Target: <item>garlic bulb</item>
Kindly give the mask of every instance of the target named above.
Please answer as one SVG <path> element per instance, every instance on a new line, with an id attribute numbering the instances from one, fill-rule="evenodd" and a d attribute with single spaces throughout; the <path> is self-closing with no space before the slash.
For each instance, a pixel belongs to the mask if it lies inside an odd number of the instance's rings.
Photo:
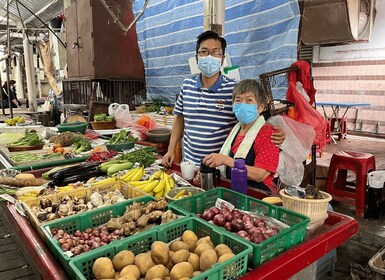
<path id="1" fill-rule="evenodd" d="M 91 203 L 94 207 L 97 207 L 103 205 L 103 201 L 102 197 L 99 193 L 95 192 L 91 195 L 90 199 Z"/>

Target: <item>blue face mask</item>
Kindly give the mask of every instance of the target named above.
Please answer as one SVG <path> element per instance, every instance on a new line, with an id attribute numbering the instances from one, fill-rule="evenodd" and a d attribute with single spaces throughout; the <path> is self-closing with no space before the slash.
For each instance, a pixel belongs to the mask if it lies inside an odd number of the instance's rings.
<path id="1" fill-rule="evenodd" d="M 233 104 L 233 111 L 238 121 L 243 124 L 248 124 L 252 122 L 257 118 L 259 114 L 257 109 L 258 109 L 256 104 L 252 104 L 241 103 L 237 104 Z"/>
<path id="2" fill-rule="evenodd" d="M 198 67 L 202 74 L 207 77 L 211 77 L 213 76 L 220 71 L 222 59 L 220 58 L 214 57 L 210 55 L 206 57 L 198 57 Z"/>

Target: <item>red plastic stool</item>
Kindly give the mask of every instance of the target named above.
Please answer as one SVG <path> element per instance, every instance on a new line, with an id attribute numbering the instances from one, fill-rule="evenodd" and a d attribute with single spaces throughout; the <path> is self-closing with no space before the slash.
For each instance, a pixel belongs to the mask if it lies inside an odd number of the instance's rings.
<path id="1" fill-rule="evenodd" d="M 326 185 L 326 192 L 332 195 L 355 200 L 356 214 L 359 217 L 363 217 L 365 211 L 366 201 L 366 185 L 368 172 L 375 170 L 375 158 L 372 154 L 349 151 L 342 151 L 332 155 Z M 348 188 L 346 179 L 348 170 L 355 172 L 356 176 L 356 181 L 355 188 Z M 336 173 L 338 170 L 336 182 L 335 179 Z"/>
<path id="2" fill-rule="evenodd" d="M 347 121 L 345 117 L 343 118 L 338 118 L 338 122 L 336 125 L 337 120 L 336 118 L 332 118 L 330 124 L 331 122 L 330 127 L 331 131 L 334 132 L 335 135 L 338 135 L 338 140 L 341 140 L 344 133 L 345 136 L 347 133 Z M 339 132 L 338 134 L 338 130 L 336 134 L 337 127 L 338 129 L 342 129 Z M 339 125 L 340 123 L 340 127 L 338 127 Z"/>

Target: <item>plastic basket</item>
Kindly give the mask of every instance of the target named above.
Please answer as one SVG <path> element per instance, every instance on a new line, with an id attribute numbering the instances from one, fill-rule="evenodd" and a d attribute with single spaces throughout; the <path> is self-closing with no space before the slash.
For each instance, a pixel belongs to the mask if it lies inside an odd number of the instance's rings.
<path id="1" fill-rule="evenodd" d="M 74 272 L 77 280 L 94 279 L 92 271 L 92 266 L 95 260 L 100 257 L 106 257 L 113 258 L 119 252 L 126 249 L 131 251 L 135 254 L 144 253 L 151 249 L 152 242 L 159 240 L 168 243 L 180 237 L 185 230 L 191 230 L 195 232 L 198 237 L 209 236 L 215 245 L 222 243 L 228 245 L 233 251 L 236 256 L 222 263 L 215 264 L 212 268 L 193 278 L 198 280 L 205 279 L 215 280 L 220 279 L 228 280 L 229 279 L 236 279 L 246 272 L 247 267 L 248 257 L 252 250 L 250 245 L 243 241 L 236 238 L 231 234 L 219 230 L 202 221 L 201 219 L 191 217 L 178 220 L 174 222 L 163 225 L 156 230 L 151 230 L 135 235 L 129 239 L 118 241 L 113 246 L 98 249 L 88 254 L 71 261 L 70 265 Z"/>
<path id="2" fill-rule="evenodd" d="M 93 130 L 100 130 L 115 129 L 116 127 L 116 121 L 94 121 L 90 122 L 91 126 L 92 126 Z"/>
<path id="3" fill-rule="evenodd" d="M 310 223 L 316 223 L 324 219 L 327 215 L 328 203 L 332 199 L 331 195 L 325 192 L 320 191 L 320 193 L 326 198 L 322 199 L 305 199 L 292 196 L 286 194 L 284 190 L 280 190 L 280 194 L 282 198 L 283 207 L 302 214 L 310 218 Z"/>
<path id="4" fill-rule="evenodd" d="M 57 261 L 62 265 L 64 269 L 70 277 L 69 279 L 73 279 L 73 271 L 69 269 L 69 262 L 82 256 L 92 253 L 94 250 L 70 258 L 61 248 L 58 241 L 52 235 L 50 230 L 53 228 L 63 229 L 66 233 L 72 234 L 77 230 L 83 231 L 88 228 L 92 228 L 100 226 L 106 223 L 111 219 L 123 215 L 127 207 L 135 202 L 142 202 L 147 203 L 151 201 L 155 201 L 155 197 L 145 196 L 108 206 L 91 210 L 85 213 L 79 214 L 49 222 L 48 222 L 41 226 L 41 230 L 44 235 L 47 246 Z M 179 210 L 169 205 L 167 208 L 172 210 L 175 214 L 182 214 Z M 114 241 L 102 247 L 107 247 L 111 246 L 118 241 Z M 124 238 L 123 240 L 132 238 L 132 236 Z M 159 226 L 156 226 L 150 229 L 155 229 Z"/>
<path id="5" fill-rule="evenodd" d="M 306 229 L 309 219 L 305 216 L 284 208 L 275 206 L 254 198 L 246 196 L 236 192 L 223 188 L 217 188 L 183 199 L 171 202 L 171 204 L 187 215 L 190 214 L 195 215 L 202 212 L 206 209 L 215 205 L 217 198 L 220 198 L 229 202 L 239 209 L 247 211 L 255 212 L 260 215 L 270 216 L 290 226 L 290 228 L 283 229 L 276 235 L 258 244 L 246 241 L 253 247 L 253 255 L 249 264 L 250 268 L 255 268 L 276 256 L 280 253 L 287 250 L 300 243 L 304 240 L 306 233 Z M 226 231 L 225 228 L 219 227 L 221 230 Z M 234 234 L 236 238 L 243 239 Z"/>
<path id="6" fill-rule="evenodd" d="M 121 181 L 113 182 L 115 183 L 76 189 L 67 191 L 44 196 L 34 198 L 29 200 L 23 201 L 27 214 L 31 224 L 35 229 L 43 240 L 47 237 L 45 235 L 41 230 L 41 226 L 48 222 L 41 222 L 35 214 L 30 209 L 35 206 L 39 206 L 42 199 L 48 199 L 55 203 L 59 201 L 66 196 L 82 198 L 87 202 L 89 201 L 91 196 L 93 192 L 97 192 L 101 194 L 118 189 L 123 195 L 127 199 L 135 198 L 148 195 L 148 194 L 138 189 L 132 187 L 126 183 Z M 55 220 L 59 220 L 63 218 L 61 218 Z"/>
<path id="7" fill-rule="evenodd" d="M 383 247 L 380 251 L 375 254 L 369 261 L 369 265 L 372 271 L 373 270 L 375 272 L 375 276 L 374 280 L 380 280 L 385 279 L 385 247 Z"/>

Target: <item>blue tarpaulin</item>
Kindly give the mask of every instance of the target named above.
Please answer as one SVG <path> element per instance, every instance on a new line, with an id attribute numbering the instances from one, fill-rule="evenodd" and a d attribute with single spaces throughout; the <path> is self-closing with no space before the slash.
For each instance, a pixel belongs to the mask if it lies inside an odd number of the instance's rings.
<path id="1" fill-rule="evenodd" d="M 290 66 L 297 59 L 297 42 L 300 14 L 297 0 L 226 0 L 224 36 L 228 44 L 226 52 L 231 58 L 231 64 L 239 66 L 241 79 L 256 78 L 262 73 L 273 71 Z M 179 92 L 183 79 L 191 74 L 188 64 L 188 59 L 195 56 L 195 49 L 196 37 L 203 32 L 203 15 L 204 9 L 202 0 L 161 0 L 159 1 L 150 1 L 146 10 L 136 25 L 140 50 L 144 63 L 148 98 L 161 98 L 172 103 Z M 275 99 L 284 99 L 286 91 L 285 80 L 278 78 L 273 85 L 273 94 Z M 134 15 L 140 12 L 145 0 L 136 0 L 134 4 Z"/>

